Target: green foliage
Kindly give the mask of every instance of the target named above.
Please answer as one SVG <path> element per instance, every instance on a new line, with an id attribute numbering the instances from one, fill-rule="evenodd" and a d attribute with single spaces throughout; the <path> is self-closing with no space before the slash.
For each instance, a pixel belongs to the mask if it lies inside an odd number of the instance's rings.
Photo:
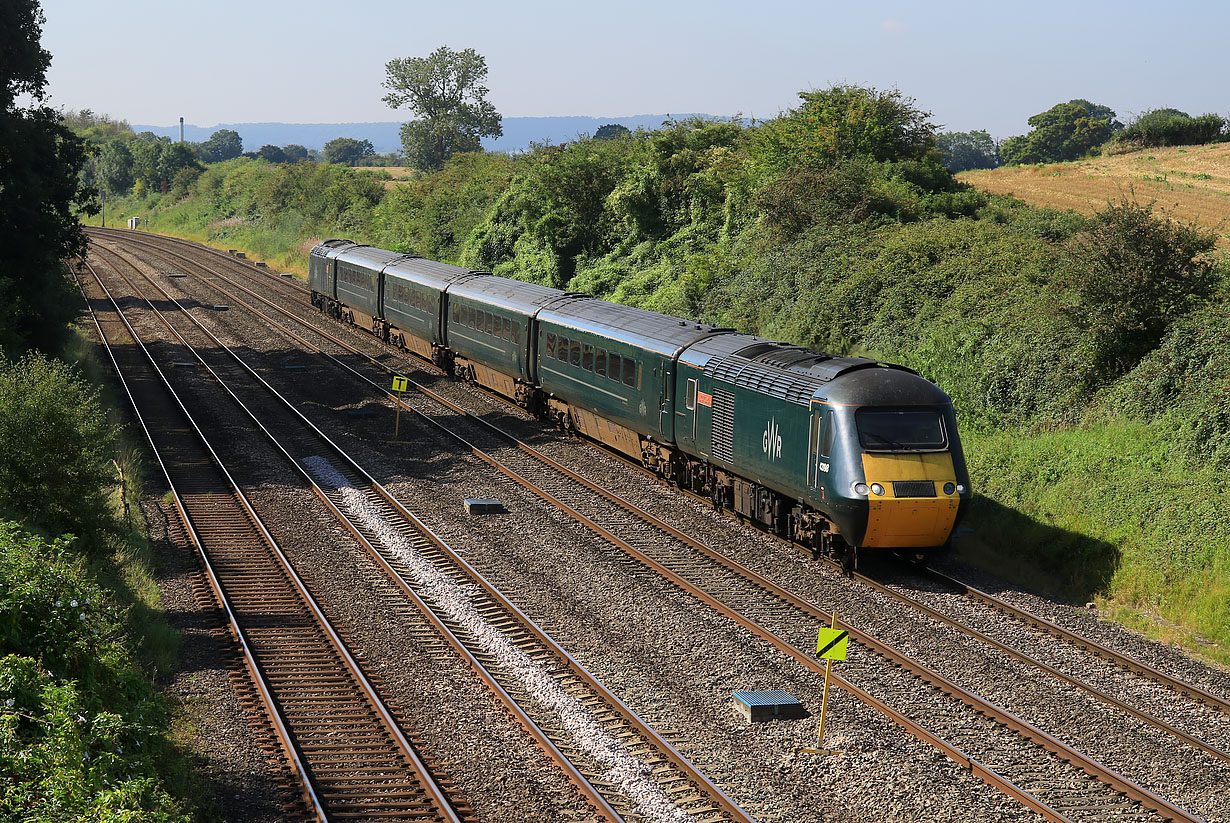
<path id="1" fill-rule="evenodd" d="M 274 145 L 266 144 L 260 148 L 256 154 L 261 159 L 270 163 L 281 163 L 288 162 L 287 156 L 283 149 Z"/>
<path id="2" fill-rule="evenodd" d="M 358 165 L 359 161 L 363 158 L 374 153 L 374 147 L 369 140 L 357 140 L 352 138 L 341 137 L 328 141 L 322 150 L 327 163 L 351 166 Z"/>
<path id="3" fill-rule="evenodd" d="M 42 103 L 50 55 L 39 45 L 43 16 L 35 0 L 19 0 L 0 5 L 0 351 L 17 352 L 29 347 L 52 349 L 60 344 L 75 310 L 70 286 L 58 261 L 82 253 L 86 240 L 77 223 L 76 211 L 89 209 L 93 194 L 78 178 L 86 159 L 84 142 L 63 124 L 60 113 Z M 16 105 L 19 95 L 30 95 L 31 103 L 27 108 Z"/>
<path id="4" fill-rule="evenodd" d="M 1034 129 L 1029 134 L 1010 138 L 1000 146 L 1000 155 L 1004 164 L 1009 165 L 1070 161 L 1082 157 L 1109 140 L 1117 125 L 1114 112 L 1104 106 L 1099 106 L 1083 100 L 1074 100 L 1067 103 L 1060 103 L 1048 110 L 1030 117 L 1027 122 Z"/>
<path id="5" fill-rule="evenodd" d="M 1105 381 L 1122 375 L 1159 344 L 1169 325 L 1214 291 L 1218 278 L 1212 259 L 1206 255 L 1214 249 L 1216 233 L 1180 223 L 1166 216 L 1156 217 L 1151 206 L 1124 200 L 1098 213 L 1068 245 L 1081 264 L 1071 270 L 1068 287 L 1075 299 L 1067 314 L 1075 326 L 1083 331 L 1097 376 Z"/>
<path id="6" fill-rule="evenodd" d="M 443 45 L 425 58 L 411 57 L 391 60 L 386 65 L 386 79 L 382 85 L 390 91 L 382 100 L 393 109 L 408 106 L 420 118 L 402 125 L 401 134 L 404 154 L 412 166 L 423 171 L 438 170 L 453 154 L 479 151 L 481 136 L 498 137 L 502 134 L 501 117 L 487 98 L 488 89 L 482 85 L 488 72 L 485 59 L 471 48 L 456 52 Z"/>
<path id="7" fill-rule="evenodd" d="M 974 130 L 969 132 L 944 132 L 936 136 L 937 147 L 942 154 L 942 164 L 954 173 L 975 169 L 987 169 L 997 167 L 1000 162 L 998 146 L 986 130 Z"/>
<path id="8" fill-rule="evenodd" d="M 98 545 L 97 537 L 113 527 L 106 495 L 115 482 L 111 459 L 115 449 L 116 431 L 107 421 L 96 392 L 71 366 L 33 352 L 14 362 L 0 358 L 0 515 L 21 520 L 49 534 L 71 533 L 92 538 L 86 545 Z"/>
<path id="9" fill-rule="evenodd" d="M 609 139 L 616 139 L 629 136 L 632 132 L 626 127 L 619 124 L 605 124 L 597 129 L 592 138 L 602 140 Z"/>
<path id="10" fill-rule="evenodd" d="M 1227 135 L 1227 119 L 1215 114 L 1206 114 L 1194 117 L 1176 109 L 1157 109 L 1143 113 L 1115 135 L 1111 146 L 1118 151 L 1130 151 L 1144 148 L 1164 146 L 1193 145 L 1214 142 Z"/>
<path id="11" fill-rule="evenodd" d="M 203 163 L 214 163 L 232 159 L 239 156 L 243 151 L 241 135 L 232 130 L 222 129 L 213 133 L 208 140 L 200 144 L 197 148 L 197 156 Z"/>
<path id="12" fill-rule="evenodd" d="M 0 821 L 121 820 L 136 823 L 169 823 L 189 820 L 185 810 L 165 789 L 170 750 L 165 738 L 166 718 L 162 703 L 132 657 L 119 609 L 73 556 L 69 539 L 48 543 L 19 529 L 16 524 L 0 522 L 0 772 L 6 776 L 0 792 Z"/>
<path id="13" fill-rule="evenodd" d="M 917 108 L 912 98 L 904 97 L 898 90 L 886 91 L 854 86 L 834 86 L 828 89 L 801 92 L 802 106 L 764 124 L 754 132 L 755 155 L 758 161 L 770 170 L 779 171 L 792 164 L 831 161 L 839 158 L 864 157 L 879 161 L 926 159 L 935 149 L 936 126 L 929 121 L 930 113 Z"/>
<path id="14" fill-rule="evenodd" d="M 455 261 L 460 257 L 463 244 L 485 217 L 496 200 L 507 188 L 514 174 L 516 161 L 507 155 L 492 153 L 468 153 L 453 156 L 437 174 L 419 178 L 391 189 L 375 210 L 373 231 L 375 242 L 388 248 L 420 254 L 433 259 Z"/>
<path id="15" fill-rule="evenodd" d="M 289 144 L 282 147 L 282 153 L 285 159 L 281 162 L 295 163 L 309 158 L 309 152 L 304 146 L 296 144 Z"/>

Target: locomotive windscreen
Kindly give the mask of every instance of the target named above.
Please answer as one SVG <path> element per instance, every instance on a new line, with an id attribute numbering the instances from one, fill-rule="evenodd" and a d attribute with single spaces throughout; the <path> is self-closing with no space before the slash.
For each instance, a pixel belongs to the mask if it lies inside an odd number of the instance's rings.
<path id="1" fill-rule="evenodd" d="M 860 441 L 864 449 L 872 451 L 925 451 L 942 450 L 948 447 L 941 413 L 934 409 L 888 410 L 858 410 L 856 417 Z"/>

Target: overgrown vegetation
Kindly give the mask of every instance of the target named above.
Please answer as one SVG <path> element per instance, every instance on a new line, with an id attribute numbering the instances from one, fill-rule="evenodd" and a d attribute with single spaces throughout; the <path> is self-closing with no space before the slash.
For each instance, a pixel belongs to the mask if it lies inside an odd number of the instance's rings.
<path id="1" fill-rule="evenodd" d="M 533 150 L 520 155 L 455 154 L 438 173 L 386 185 L 341 168 L 306 179 L 298 169 L 238 160 L 210 169 L 181 201 L 158 197 L 124 205 L 151 217 L 153 227 L 256 250 L 271 244 L 300 265 L 315 240 L 338 235 L 841 353 L 861 353 L 903 363 L 939 383 L 957 404 L 980 500 L 970 520 L 979 543 L 991 546 L 988 563 L 1028 566 L 1072 598 L 1101 593 L 1126 608 L 1163 618 L 1230 649 L 1230 531 L 1195 478 L 1211 479 L 1230 450 L 1230 337 L 1225 336 L 1227 266 L 1210 233 L 1178 223 L 1157 208 L 1128 199 L 1109 204 L 1092 218 L 1037 208 L 967 188 L 946 168 L 930 115 L 896 92 L 838 86 L 801 94 L 799 107 L 760 124 L 696 119 Z M 1055 116 L 1086 121 L 1085 130 L 1109 135 L 1115 114 L 1086 101 L 1075 101 Z"/>
<path id="2" fill-rule="evenodd" d="M 174 635 L 159 617 L 144 542 L 114 497 L 127 491 L 117 476 L 118 460 L 133 468 L 94 388 L 68 360 L 74 357 L 70 325 L 81 305 L 61 259 L 83 253 L 86 242 L 76 218 L 92 197 L 81 175 L 86 159 L 85 143 L 54 110 L 42 105 L 50 56 L 39 44 L 43 17 L 36 1 L 23 0 L 0 6 L 0 276 L 0 776 L 0 821 L 123 821 L 158 823 L 190 820 L 186 804 L 171 793 L 183 794 L 182 761 L 167 742 L 169 720 L 153 684 L 154 669 L 172 656 Z M 112 179 L 131 173 L 133 153 L 118 143 L 113 150 L 96 156 L 95 171 Z M 75 123 L 91 136 L 123 132 L 115 121 L 92 118 Z M 29 106 L 18 106 L 18 95 L 28 95 Z"/>

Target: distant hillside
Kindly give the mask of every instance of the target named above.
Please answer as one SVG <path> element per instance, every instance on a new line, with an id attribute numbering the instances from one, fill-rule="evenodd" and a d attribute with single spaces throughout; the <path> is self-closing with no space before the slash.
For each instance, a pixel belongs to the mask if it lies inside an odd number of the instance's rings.
<path id="1" fill-rule="evenodd" d="M 278 145 L 297 144 L 312 149 L 321 149 L 327 141 L 340 137 L 370 140 L 377 152 L 384 153 L 400 150 L 399 122 L 291 124 L 287 123 L 237 123 L 208 126 L 184 125 L 184 138 L 193 142 L 202 142 L 218 129 L 230 129 L 240 134 L 245 150 L 255 150 L 266 144 Z M 648 114 L 623 117 L 595 117 L 573 116 L 549 117 L 508 117 L 503 120 L 503 137 L 493 140 L 483 139 L 484 148 L 497 151 L 514 151 L 527 149 L 531 142 L 548 142 L 556 144 L 571 141 L 580 133 L 593 134 L 602 124 L 615 123 L 634 130 L 640 127 L 652 129 L 660 126 L 664 120 L 696 116 L 692 114 Z M 150 131 L 156 134 L 179 138 L 179 128 L 177 124 L 169 126 L 133 125 L 135 132 Z"/>
<path id="2" fill-rule="evenodd" d="M 1083 214 L 1090 214 L 1127 195 L 1142 203 L 1152 202 L 1178 219 L 1196 222 L 1218 232 L 1220 247 L 1230 247 L 1230 142 L 1199 146 L 1157 148 L 1083 161 L 1035 166 L 1025 166 L 963 172 L 957 179 L 992 193 L 1013 195 L 1032 205 L 1074 210 Z"/>

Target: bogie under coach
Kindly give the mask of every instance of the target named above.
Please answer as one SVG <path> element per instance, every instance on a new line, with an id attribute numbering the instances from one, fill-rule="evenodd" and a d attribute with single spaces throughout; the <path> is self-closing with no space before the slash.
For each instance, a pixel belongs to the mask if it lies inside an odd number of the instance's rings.
<path id="1" fill-rule="evenodd" d="M 340 240 L 328 240 L 311 250 L 309 278 L 314 306 L 504 396 L 537 415 L 636 459 L 660 476 L 800 545 L 815 555 L 828 554 L 852 565 L 859 549 L 896 549 L 918 560 L 946 544 L 972 496 L 951 401 L 938 387 L 908 369 L 863 358 L 839 357 L 589 297 Z"/>

